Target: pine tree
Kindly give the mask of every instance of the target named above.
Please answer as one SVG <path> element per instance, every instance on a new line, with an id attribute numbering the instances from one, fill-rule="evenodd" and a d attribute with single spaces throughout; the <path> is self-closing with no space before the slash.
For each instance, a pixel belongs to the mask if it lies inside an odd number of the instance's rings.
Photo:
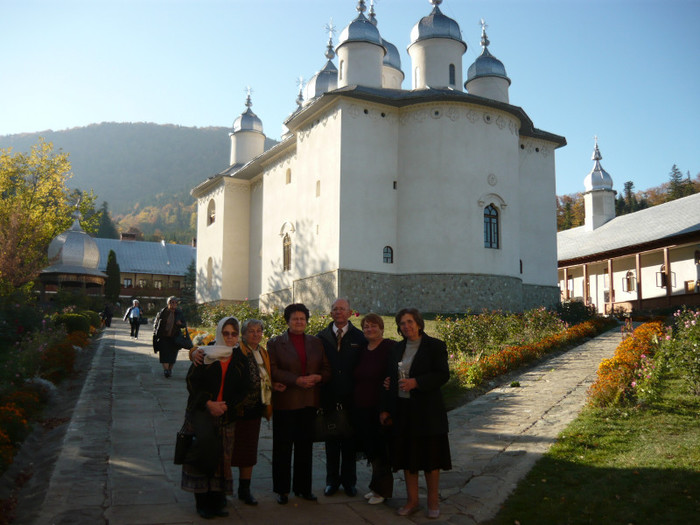
<path id="1" fill-rule="evenodd" d="M 196 299 L 196 267 L 195 262 L 193 259 L 186 271 L 183 280 L 183 284 L 181 296 L 180 306 L 183 312 L 190 323 L 196 322 L 197 318 Z"/>
<path id="2" fill-rule="evenodd" d="M 115 303 L 118 301 L 121 284 L 120 268 L 114 251 L 110 249 L 108 256 L 106 270 L 107 278 L 105 282 L 105 297 L 109 303 Z"/>
<path id="3" fill-rule="evenodd" d="M 108 203 L 104 201 L 101 208 L 100 213 L 100 219 L 99 228 L 96 236 L 100 238 L 119 239 L 119 234 L 110 216 L 108 209 Z"/>
<path id="4" fill-rule="evenodd" d="M 667 194 L 667 201 L 675 200 L 686 196 L 692 194 L 692 189 L 688 183 L 689 179 L 684 179 L 683 175 L 676 165 L 674 164 L 671 172 L 669 175 L 669 184 Z"/>

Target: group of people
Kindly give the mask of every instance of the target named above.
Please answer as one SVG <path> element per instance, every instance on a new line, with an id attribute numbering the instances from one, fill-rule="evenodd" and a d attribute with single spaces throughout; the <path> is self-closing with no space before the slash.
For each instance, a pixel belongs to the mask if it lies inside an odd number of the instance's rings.
<path id="1" fill-rule="evenodd" d="M 258 504 L 250 489 L 252 470 L 257 461 L 261 418 L 272 419 L 272 487 L 281 506 L 288 503 L 290 494 L 309 501 L 318 500 L 312 489 L 313 424 L 320 414 L 341 410 L 350 418 L 352 433 L 325 441 L 326 464 L 325 497 L 331 497 L 342 488 L 351 497 L 357 496 L 357 457 L 367 458 L 373 474 L 365 497 L 370 504 L 378 504 L 393 496 L 393 472 L 404 470 L 408 499 L 396 512 L 404 517 L 420 511 L 418 492 L 419 471 L 424 471 L 428 495 L 426 513 L 429 518 L 439 518 L 439 471 L 451 469 L 447 416 L 440 388 L 450 379 L 445 343 L 425 334 L 422 314 L 414 308 L 402 309 L 395 317 L 401 342 L 385 339 L 383 317 L 371 313 L 363 317 L 359 329 L 350 322 L 352 311 L 347 299 L 337 299 L 331 308 L 332 323 L 315 336 L 306 333 L 310 312 L 303 303 L 290 304 L 283 310 L 287 329 L 267 342 L 267 350 L 261 345 L 264 327 L 261 320 L 249 319 L 240 325 L 235 317 L 225 317 L 218 322 L 214 344 L 190 349 L 191 365 L 187 375 L 188 398 L 184 429 L 194 435 L 212 433 L 217 436 L 218 461 L 212 464 L 192 462 L 183 465 L 181 488 L 194 494 L 197 513 L 205 519 L 228 515 L 225 496 L 233 494 L 232 467 L 239 467 L 238 498 L 248 505 Z M 177 318 L 167 322 L 177 326 Z"/>

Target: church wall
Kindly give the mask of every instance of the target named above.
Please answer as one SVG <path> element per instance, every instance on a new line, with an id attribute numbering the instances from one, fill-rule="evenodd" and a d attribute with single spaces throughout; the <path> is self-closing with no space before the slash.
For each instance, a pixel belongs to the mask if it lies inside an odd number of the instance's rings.
<path id="1" fill-rule="evenodd" d="M 384 49 L 377 45 L 363 42 L 351 42 L 353 43 L 343 44 L 337 49 L 339 66 L 338 71 L 338 88 L 344 87 L 350 85 L 359 85 L 371 87 L 382 87 L 382 65 L 384 54 Z"/>
<path id="2" fill-rule="evenodd" d="M 341 162 L 340 237 L 341 238 L 339 268 L 393 273 L 396 265 L 383 263 L 383 250 L 386 245 L 396 250 L 396 229 L 397 193 L 393 183 L 398 179 L 398 112 L 388 107 L 365 103 L 345 102 L 342 108 L 342 141 Z"/>
<path id="3" fill-rule="evenodd" d="M 249 243 L 250 247 L 248 260 L 249 272 L 248 292 L 247 297 L 251 300 L 256 300 L 260 295 L 262 291 L 262 253 L 263 247 L 262 243 L 263 237 L 263 176 L 261 175 L 251 181 L 250 190 L 250 236 Z"/>
<path id="4" fill-rule="evenodd" d="M 399 273 L 443 272 L 448 273 L 487 273 L 519 277 L 518 135 L 516 121 L 506 114 L 472 105 L 438 104 L 406 109 L 400 117 L 399 169 L 398 194 L 400 205 L 398 216 L 398 245 L 400 256 L 397 261 Z M 499 209 L 501 238 L 499 249 L 484 249 L 483 224 L 483 209 L 492 201 Z"/>
<path id="5" fill-rule="evenodd" d="M 224 243 L 223 238 L 224 228 L 220 213 L 224 204 L 224 190 L 223 181 L 206 195 L 198 199 L 197 206 L 197 241 L 198 245 L 196 262 L 197 276 L 196 295 L 198 304 L 222 299 L 221 278 L 221 269 Z M 216 212 L 216 220 L 208 225 L 208 207 L 213 198 Z M 211 259 L 211 277 L 209 274 L 209 259 Z M 212 280 L 209 284 L 209 276 Z"/>
<path id="6" fill-rule="evenodd" d="M 225 205 L 220 208 L 219 217 L 223 225 L 221 277 L 221 297 L 226 300 L 244 300 L 248 297 L 249 269 L 250 209 L 250 191 L 248 182 L 227 177 L 223 179 L 225 187 L 224 198 Z"/>
<path id="7" fill-rule="evenodd" d="M 263 133 L 254 131 L 241 131 L 234 133 L 230 133 L 231 141 L 230 164 L 232 165 L 237 163 L 244 164 L 263 153 L 264 149 L 265 136 Z"/>
<path id="8" fill-rule="evenodd" d="M 522 277 L 524 283 L 548 286 L 553 286 L 557 281 L 556 208 L 555 152 L 553 143 L 523 137 L 520 141 L 519 154 L 520 178 L 520 199 L 521 211 L 519 223 L 520 227 L 520 258 L 523 270 Z"/>

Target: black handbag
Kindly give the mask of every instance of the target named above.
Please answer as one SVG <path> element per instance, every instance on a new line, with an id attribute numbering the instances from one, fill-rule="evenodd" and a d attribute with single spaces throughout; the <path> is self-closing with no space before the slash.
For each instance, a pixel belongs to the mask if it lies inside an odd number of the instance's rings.
<path id="1" fill-rule="evenodd" d="M 192 348 L 193 344 L 188 331 L 187 327 L 185 327 L 184 332 L 180 331 L 180 333 L 173 339 L 179 350 L 183 348 L 188 350 Z"/>
<path id="2" fill-rule="evenodd" d="M 191 446 L 193 442 L 194 434 L 185 430 L 185 425 L 183 422 L 183 425 L 176 435 L 176 440 L 173 463 L 177 465 L 184 464 Z"/>
<path id="3" fill-rule="evenodd" d="M 347 438 L 352 437 L 353 431 L 348 410 L 344 408 L 342 404 L 338 403 L 335 408 L 327 410 L 322 408 L 318 409 L 315 417 L 313 431 L 313 440 L 316 442 Z"/>

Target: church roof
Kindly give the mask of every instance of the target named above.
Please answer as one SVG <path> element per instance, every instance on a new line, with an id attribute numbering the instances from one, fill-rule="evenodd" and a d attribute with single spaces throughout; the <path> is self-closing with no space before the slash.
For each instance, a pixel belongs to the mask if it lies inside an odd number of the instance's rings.
<path id="1" fill-rule="evenodd" d="M 73 224 L 69 229 L 55 237 L 48 246 L 48 258 L 51 265 L 41 271 L 44 276 L 59 274 L 69 274 L 78 276 L 107 277 L 98 268 L 100 261 L 100 254 L 94 239 L 82 230 L 79 220 L 81 215 L 76 211 Z"/>
<path id="2" fill-rule="evenodd" d="M 583 226 L 559 232 L 557 236 L 558 262 L 569 261 L 608 253 L 641 246 L 685 235 L 700 233 L 700 193 L 632 213 L 616 217 L 593 231 L 587 230 Z"/>
<path id="3" fill-rule="evenodd" d="M 110 249 L 115 252 L 121 273 L 134 273 L 168 275 L 184 275 L 188 267 L 196 257 L 196 248 L 190 245 L 170 244 L 163 242 L 151 242 L 113 239 L 94 238 L 100 253 L 100 261 L 99 270 L 105 271 Z"/>

